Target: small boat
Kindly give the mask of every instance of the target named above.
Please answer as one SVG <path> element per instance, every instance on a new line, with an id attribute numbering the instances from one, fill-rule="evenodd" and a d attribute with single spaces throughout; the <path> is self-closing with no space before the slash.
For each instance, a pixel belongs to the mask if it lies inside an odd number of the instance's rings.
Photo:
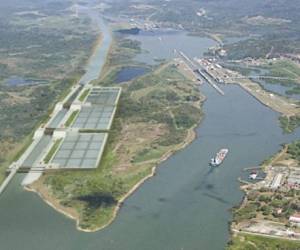
<path id="1" fill-rule="evenodd" d="M 215 157 L 211 159 L 210 165 L 214 167 L 219 166 L 224 160 L 226 156 L 227 155 L 229 150 L 225 148 L 223 149 L 222 149 L 217 153 Z"/>
<path id="2" fill-rule="evenodd" d="M 258 174 L 258 173 L 254 171 L 255 172 L 251 172 L 249 176 L 249 179 L 254 180 L 257 178 Z"/>

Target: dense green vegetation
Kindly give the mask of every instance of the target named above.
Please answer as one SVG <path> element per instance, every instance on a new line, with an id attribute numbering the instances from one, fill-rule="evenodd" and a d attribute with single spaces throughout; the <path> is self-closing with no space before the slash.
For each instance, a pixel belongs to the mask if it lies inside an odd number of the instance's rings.
<path id="1" fill-rule="evenodd" d="M 300 161 L 300 141 L 296 141 L 288 145 L 287 153 L 290 154 L 290 155 L 292 158 L 297 160 Z"/>
<path id="2" fill-rule="evenodd" d="M 145 122 L 154 121 L 158 123 L 168 124 L 169 132 L 164 138 L 159 140 L 162 146 L 167 146 L 179 143 L 185 136 L 186 129 L 190 128 L 198 122 L 201 116 L 200 108 L 196 108 L 191 105 L 189 100 L 199 100 L 196 89 L 194 93 L 184 93 L 180 96 L 172 90 L 176 88 L 185 81 L 182 75 L 178 73 L 173 66 L 162 72 L 164 74 L 154 75 L 149 75 L 141 78 L 133 82 L 128 89 L 130 91 L 139 91 L 143 94 L 143 89 L 145 89 L 146 94 L 142 95 L 138 101 L 134 101 L 128 96 L 123 95 L 122 99 L 123 103 L 120 107 L 120 113 L 125 117 L 139 117 L 138 119 Z M 179 79 L 175 81 L 165 82 L 169 77 L 172 79 Z M 149 88 L 149 84 L 151 81 L 151 88 Z"/>
<path id="3" fill-rule="evenodd" d="M 300 243 L 296 241 L 290 240 L 277 239 L 269 237 L 259 236 L 255 235 L 251 235 L 243 233 L 239 233 L 236 235 L 234 235 L 232 241 L 229 243 L 228 250 L 296 250 L 300 249 Z"/>
<path id="4" fill-rule="evenodd" d="M 262 190 L 256 191 L 254 190 L 247 193 L 247 203 L 240 208 L 234 209 L 234 216 L 233 221 L 238 223 L 262 216 L 264 218 L 268 220 L 276 221 L 284 223 L 287 223 L 289 216 L 298 211 L 299 207 L 300 195 L 300 190 L 291 190 L 287 192 L 276 191 L 275 194 L 272 192 L 268 192 L 268 190 L 260 189 Z M 281 213 L 277 213 L 278 208 L 282 210 Z"/>
<path id="5" fill-rule="evenodd" d="M 249 37 L 249 39 L 239 41 L 225 47 L 228 51 L 228 58 L 235 59 L 249 57 L 265 57 L 271 50 L 273 54 L 284 53 L 299 53 L 300 35 L 300 20 L 300 7 L 296 2 L 287 0 L 275 1 L 246 0 L 242 1 L 234 0 L 223 1 L 215 0 L 208 1 L 204 0 L 194 1 L 184 1 L 176 0 L 168 2 L 161 0 L 155 0 L 147 3 L 153 8 L 131 8 L 128 0 L 123 1 L 119 0 L 117 4 L 111 6 L 110 12 L 117 15 L 123 14 L 132 17 L 141 16 L 148 17 L 150 21 L 157 22 L 161 25 L 178 28 L 182 28 L 196 34 L 220 34 L 224 37 Z M 261 17 L 262 22 L 255 22 L 255 17 Z"/>
<path id="6" fill-rule="evenodd" d="M 83 16 L 79 18 L 72 17 L 71 12 L 67 11 L 71 4 L 70 2 L 63 4 L 56 3 L 50 6 L 46 3 L 40 5 L 40 1 L 35 1 L 34 3 L 26 4 L 21 9 L 19 4 L 10 6 L 0 3 L 0 65 L 0 71 L 5 70 L 1 76 L 2 80 L 11 76 L 18 76 L 25 79 L 60 80 L 66 76 L 66 72 L 70 72 L 86 61 L 98 33 L 96 32 L 87 16 Z M 26 10 L 32 14 L 26 16 Z M 6 12 L 11 13 L 9 16 Z M 22 2 L 29 2 L 26 0 Z"/>
<path id="7" fill-rule="evenodd" d="M 252 204 L 248 204 L 244 207 L 240 209 L 236 212 L 234 217 L 234 221 L 248 220 L 256 217 L 256 211 L 258 207 L 259 206 L 255 203 L 250 203 Z"/>
<path id="8" fill-rule="evenodd" d="M 288 116 L 281 116 L 279 119 L 281 128 L 282 128 L 285 133 L 290 133 L 294 131 L 294 130 L 300 126 L 300 117 L 298 116 L 286 117 Z"/>
<path id="9" fill-rule="evenodd" d="M 123 65 L 127 66 L 130 64 L 134 64 L 133 60 L 134 56 L 140 52 L 141 52 L 140 43 L 139 41 L 133 41 L 135 40 L 121 38 L 120 35 L 116 35 L 117 39 L 115 42 L 116 44 L 116 50 L 112 52 L 108 59 L 108 63 L 110 67 L 117 66 L 119 67 Z"/>
<path id="10" fill-rule="evenodd" d="M 176 128 L 186 129 L 190 128 L 195 125 L 198 121 L 200 116 L 199 109 L 193 106 L 187 104 L 183 104 L 175 109 L 173 113 L 174 113 L 174 117 L 176 125 Z"/>
<path id="11" fill-rule="evenodd" d="M 27 145 L 32 132 L 41 122 L 45 122 L 54 104 L 64 96 L 69 89 L 79 78 L 84 72 L 83 68 L 92 48 L 94 42 L 98 33 L 93 27 L 89 19 L 84 15 L 74 19 L 68 9 L 72 3 L 68 2 L 58 2 L 53 5 L 45 1 L 29 1 L 25 0 L 17 4 L 10 2 L 0 2 L 0 38 L 0 181 L 1 181 L 6 167 L 20 154 L 17 152 L 24 152 L 22 145 Z M 5 81 L 13 76 L 21 77 L 27 85 L 10 84 Z"/>
<path id="12" fill-rule="evenodd" d="M 281 36 L 279 37 L 267 36 L 265 37 L 257 38 L 253 38 L 245 40 L 235 43 L 226 45 L 224 48 L 228 51 L 227 59 L 231 60 L 234 59 L 234 60 L 241 59 L 249 57 L 254 58 L 264 58 L 268 55 L 271 50 L 276 51 L 276 53 L 299 53 L 300 41 L 287 41 Z"/>

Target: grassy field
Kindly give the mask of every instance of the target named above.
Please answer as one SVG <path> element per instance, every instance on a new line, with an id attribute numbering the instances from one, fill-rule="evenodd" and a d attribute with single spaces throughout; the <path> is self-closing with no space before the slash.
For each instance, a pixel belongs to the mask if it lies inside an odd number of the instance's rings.
<path id="1" fill-rule="evenodd" d="M 228 250 L 299 250 L 300 248 L 300 242 L 289 240 L 285 240 L 272 238 L 268 237 L 252 235 L 240 233 L 237 233 L 239 234 L 233 236 L 232 240 L 229 245 L 227 249 Z"/>
<path id="2" fill-rule="evenodd" d="M 285 84 L 289 85 L 290 84 L 300 84 L 299 80 L 300 76 L 300 67 L 293 62 L 289 60 L 282 60 L 278 61 L 268 65 L 269 72 L 268 74 L 269 76 L 280 77 L 288 78 L 291 80 L 271 80 L 270 82 Z"/>
<path id="3" fill-rule="evenodd" d="M 277 239 L 268 237 L 238 233 L 238 234 L 233 236 L 232 240 L 229 245 L 227 249 L 228 250 L 296 250 L 300 249 L 300 242 L 296 241 L 288 240 Z"/>

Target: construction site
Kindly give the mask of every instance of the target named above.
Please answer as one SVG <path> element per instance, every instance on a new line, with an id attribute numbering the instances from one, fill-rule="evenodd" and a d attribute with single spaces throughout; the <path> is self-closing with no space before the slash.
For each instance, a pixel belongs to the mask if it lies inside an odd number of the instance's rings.
<path id="1" fill-rule="evenodd" d="M 31 144 L 18 160 L 11 165 L 8 169 L 9 174 L 1 189 L 2 192 L 16 172 L 28 173 L 23 180 L 22 185 L 29 185 L 39 178 L 45 171 L 57 171 L 65 169 L 72 170 L 82 170 L 94 169 L 99 166 L 114 118 L 121 93 L 121 88 L 115 87 L 97 87 L 89 85 L 76 85 L 62 102 L 57 103 L 47 123 L 40 126 L 34 133 Z"/>

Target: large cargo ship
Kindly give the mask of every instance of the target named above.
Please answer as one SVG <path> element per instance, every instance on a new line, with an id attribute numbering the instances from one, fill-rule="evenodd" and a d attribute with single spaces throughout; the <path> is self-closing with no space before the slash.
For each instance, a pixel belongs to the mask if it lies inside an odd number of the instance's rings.
<path id="1" fill-rule="evenodd" d="M 227 149 L 221 149 L 216 155 L 215 157 L 211 159 L 210 165 L 213 166 L 219 166 L 224 160 L 229 150 Z"/>

